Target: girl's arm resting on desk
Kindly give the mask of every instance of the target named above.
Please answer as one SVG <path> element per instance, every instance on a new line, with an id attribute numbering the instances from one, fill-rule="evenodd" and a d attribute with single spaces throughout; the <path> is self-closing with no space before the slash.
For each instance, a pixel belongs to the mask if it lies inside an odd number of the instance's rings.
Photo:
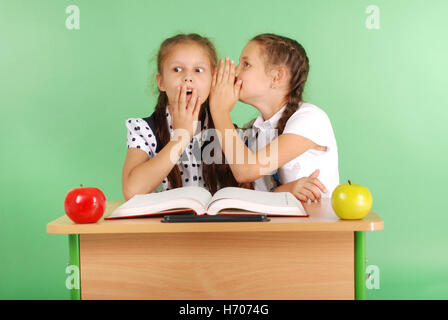
<path id="1" fill-rule="evenodd" d="M 236 180 L 240 183 L 251 182 L 277 169 L 298 156 L 311 149 L 325 150 L 325 148 L 304 137 L 294 134 L 282 134 L 264 148 L 255 153 L 249 149 L 238 135 L 234 127 L 229 112 L 213 118 L 216 130 L 218 131 L 218 138 L 228 162 Z M 228 134 L 226 138 L 226 131 Z"/>
<path id="2" fill-rule="evenodd" d="M 304 177 L 288 183 L 282 185 L 276 188 L 273 192 L 289 192 L 293 194 L 298 200 L 306 202 L 308 199 L 314 201 L 316 200 L 321 201 L 321 192 L 327 193 L 327 190 L 320 180 L 316 178 L 318 177 L 320 171 L 317 169 L 308 177 Z"/>
<path id="3" fill-rule="evenodd" d="M 143 151 L 136 148 L 130 148 L 127 153 L 122 173 L 122 190 L 124 198 L 127 201 L 136 194 L 144 194 L 153 192 L 162 181 L 162 180 L 166 178 L 188 145 L 187 139 L 182 139 L 178 140 L 171 140 L 166 145 L 156 156 L 148 160 L 148 155 Z"/>
<path id="4" fill-rule="evenodd" d="M 188 103 L 186 96 L 187 86 L 177 87 L 177 95 L 172 103 L 169 107 L 169 111 L 172 117 L 172 124 L 174 132 L 174 136 L 163 148 L 156 156 L 148 160 L 148 155 L 140 150 L 136 149 L 129 149 L 124 163 L 122 175 L 122 191 L 126 201 L 136 194 L 144 194 L 153 192 L 162 181 L 167 177 L 174 166 L 177 162 L 191 140 L 196 129 L 199 112 L 203 101 L 197 94 L 197 90 L 193 89 L 192 97 Z"/>

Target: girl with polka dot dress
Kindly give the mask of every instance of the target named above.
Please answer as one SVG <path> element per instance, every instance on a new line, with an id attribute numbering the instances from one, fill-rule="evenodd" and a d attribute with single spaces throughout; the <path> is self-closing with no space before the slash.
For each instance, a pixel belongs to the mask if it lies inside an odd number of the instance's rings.
<path id="1" fill-rule="evenodd" d="M 302 201 L 310 200 L 319 200 L 323 197 L 330 197 L 332 192 L 339 183 L 338 160 L 336 140 L 329 118 L 323 110 L 309 103 L 302 101 L 302 95 L 309 69 L 309 62 L 305 51 L 299 43 L 292 39 L 272 34 L 262 34 L 253 38 L 243 49 L 238 66 L 228 58 L 222 61 L 213 76 L 210 98 L 210 110 L 216 128 L 223 137 L 221 143 L 227 159 L 245 159 L 239 163 L 228 160 L 236 180 L 241 183 L 253 182 L 256 190 L 289 191 Z M 235 143 L 226 138 L 225 131 L 234 131 L 230 116 L 230 112 L 238 100 L 253 106 L 261 113 L 251 125 L 251 129 L 246 139 L 253 144 L 245 144 L 242 139 L 237 139 L 235 148 L 227 148 L 226 144 Z M 272 174 L 262 173 L 269 168 Z"/>
<path id="2" fill-rule="evenodd" d="M 246 187 L 236 182 L 227 164 L 223 163 L 204 163 L 201 159 L 202 150 L 214 140 L 207 140 L 206 130 L 214 127 L 210 114 L 208 100 L 212 76 L 217 64 L 217 56 L 214 46 L 208 39 L 196 34 L 180 34 L 166 40 L 161 44 L 157 57 L 157 73 L 156 77 L 159 93 L 157 104 L 152 115 L 145 118 L 130 118 L 126 120 L 127 134 L 127 153 L 122 172 L 122 189 L 125 200 L 130 199 L 133 195 L 150 193 L 154 191 L 162 191 L 184 186 L 199 186 L 208 189 L 212 194 L 222 187 L 235 186 Z M 222 153 L 219 144 L 216 140 L 217 149 Z"/>

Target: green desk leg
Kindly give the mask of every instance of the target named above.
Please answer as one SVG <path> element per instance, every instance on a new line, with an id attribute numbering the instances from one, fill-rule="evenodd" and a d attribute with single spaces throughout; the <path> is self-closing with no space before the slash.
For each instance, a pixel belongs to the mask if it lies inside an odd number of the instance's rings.
<path id="1" fill-rule="evenodd" d="M 79 235 L 77 234 L 70 234 L 68 235 L 69 239 L 69 264 L 73 266 L 77 266 L 77 267 L 79 271 L 79 283 L 80 281 L 80 264 L 79 243 Z M 71 300 L 81 300 L 81 290 L 80 283 L 79 284 L 79 289 L 72 289 L 70 290 L 70 294 Z"/>
<path id="2" fill-rule="evenodd" d="M 366 300 L 366 237 L 365 232 L 357 231 L 354 236 L 355 238 L 355 300 Z"/>

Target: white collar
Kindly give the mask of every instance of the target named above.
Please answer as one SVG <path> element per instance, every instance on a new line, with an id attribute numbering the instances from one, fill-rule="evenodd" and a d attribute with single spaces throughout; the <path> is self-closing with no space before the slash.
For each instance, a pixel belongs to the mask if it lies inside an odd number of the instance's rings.
<path id="1" fill-rule="evenodd" d="M 286 107 L 286 105 L 284 105 L 281 109 L 267 120 L 263 120 L 262 114 L 259 114 L 259 115 L 253 124 L 253 128 L 254 127 L 258 129 L 267 128 L 267 129 L 272 128 L 276 128 L 277 124 L 281 117 Z"/>

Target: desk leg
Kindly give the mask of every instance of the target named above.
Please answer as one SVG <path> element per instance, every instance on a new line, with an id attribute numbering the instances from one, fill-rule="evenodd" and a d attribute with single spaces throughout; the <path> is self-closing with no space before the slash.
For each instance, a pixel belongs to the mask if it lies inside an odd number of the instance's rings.
<path id="1" fill-rule="evenodd" d="M 78 270 L 78 277 L 79 281 L 78 285 L 78 289 L 75 288 L 70 290 L 70 296 L 71 300 L 81 300 L 81 282 L 80 275 L 81 277 L 80 266 L 79 241 L 79 235 L 77 234 L 70 234 L 68 235 L 69 239 L 69 264 L 72 266 L 76 266 Z"/>
<path id="2" fill-rule="evenodd" d="M 355 300 L 366 300 L 366 237 L 365 232 L 359 231 L 354 232 L 355 244 Z"/>

